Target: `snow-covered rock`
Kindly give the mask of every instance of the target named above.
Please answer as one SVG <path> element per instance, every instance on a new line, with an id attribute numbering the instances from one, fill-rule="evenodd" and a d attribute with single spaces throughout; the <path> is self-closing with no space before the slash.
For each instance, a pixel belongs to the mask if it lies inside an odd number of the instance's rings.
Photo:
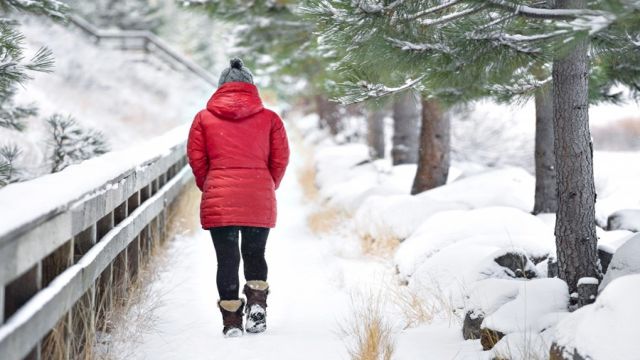
<path id="1" fill-rule="evenodd" d="M 511 248 L 515 247 L 523 249 L 528 256 L 536 258 L 544 258 L 555 249 L 555 240 L 552 229 L 536 217 L 524 211 L 507 207 L 489 207 L 471 210 L 442 211 L 435 214 L 426 221 L 406 240 L 399 247 L 394 258 L 400 272 L 404 275 L 412 275 L 418 266 L 436 253 L 448 246 L 457 243 L 462 243 L 460 251 L 465 252 L 464 246 L 476 245 L 494 247 L 493 251 L 502 248 Z M 481 254 L 474 254 L 482 260 Z"/>
<path id="2" fill-rule="evenodd" d="M 599 290 L 600 292 L 604 289 L 615 279 L 627 275 L 640 273 L 640 233 L 630 238 L 621 246 L 617 250 L 614 254 L 607 271 L 600 285 Z"/>
<path id="3" fill-rule="evenodd" d="M 607 220 L 607 226 L 608 230 L 626 230 L 634 232 L 640 232 L 640 209 L 622 209 L 624 210 L 619 210 L 610 215 Z"/>
<path id="4" fill-rule="evenodd" d="M 609 360 L 630 359 L 638 359 L 640 352 L 640 343 L 637 338 L 637 328 L 640 315 L 640 274 L 618 277 L 608 285 L 593 304 L 585 306 L 567 316 L 556 325 L 554 333 L 555 344 L 562 350 L 564 358 L 571 359 Z M 573 357 L 574 351 L 581 357 Z"/>
<path id="5" fill-rule="evenodd" d="M 379 197 L 372 197 L 366 200 L 358 210 L 355 217 L 355 225 L 358 232 L 361 236 L 369 236 L 373 238 L 383 237 L 391 237 L 402 240 L 410 236 L 421 224 L 429 219 L 431 215 L 446 210 L 472 209 L 489 206 L 506 206 L 528 211 L 533 207 L 533 177 L 522 169 L 514 168 L 489 171 L 469 176 L 464 176 L 444 186 L 414 196 L 406 195 Z"/>
<path id="6" fill-rule="evenodd" d="M 538 332 L 550 327 L 558 321 L 568 309 L 569 293 L 565 282 L 557 278 L 528 280 L 487 279 L 477 282 L 471 291 L 468 298 L 467 311 L 484 315 L 482 326 L 506 334 L 515 332 L 530 331 Z"/>

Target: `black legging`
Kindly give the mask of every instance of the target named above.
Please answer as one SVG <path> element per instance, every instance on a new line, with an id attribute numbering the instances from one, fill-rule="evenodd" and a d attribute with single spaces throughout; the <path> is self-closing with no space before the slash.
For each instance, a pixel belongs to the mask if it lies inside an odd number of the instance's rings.
<path id="1" fill-rule="evenodd" d="M 270 228 L 242 226 L 223 226 L 209 229 L 213 240 L 218 264 L 216 281 L 219 294 L 221 300 L 234 300 L 239 298 L 239 271 L 240 259 L 241 253 L 244 264 L 244 273 L 246 281 L 257 280 L 266 281 L 268 269 L 265 257 L 265 248 Z M 242 233 L 242 242 L 239 250 L 239 233 Z"/>

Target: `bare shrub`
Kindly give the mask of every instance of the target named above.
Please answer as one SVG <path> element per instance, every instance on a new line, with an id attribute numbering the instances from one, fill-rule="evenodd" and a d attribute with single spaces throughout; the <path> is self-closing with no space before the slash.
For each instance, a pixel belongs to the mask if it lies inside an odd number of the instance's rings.
<path id="1" fill-rule="evenodd" d="M 395 341 L 392 327 L 385 317 L 384 310 L 384 298 L 379 294 L 370 294 L 370 296 L 356 295 L 352 297 L 352 318 L 345 319 L 340 328 L 341 335 L 344 336 L 348 352 L 352 360 L 391 360 L 395 350 Z"/>
<path id="2" fill-rule="evenodd" d="M 435 319 L 445 319 L 450 323 L 461 324 L 462 320 L 461 316 L 457 310 L 453 300 L 442 288 L 437 282 L 413 284 L 410 286 L 398 282 L 389 282 L 389 291 L 392 301 L 404 318 L 405 328 L 409 328 L 431 323 Z"/>

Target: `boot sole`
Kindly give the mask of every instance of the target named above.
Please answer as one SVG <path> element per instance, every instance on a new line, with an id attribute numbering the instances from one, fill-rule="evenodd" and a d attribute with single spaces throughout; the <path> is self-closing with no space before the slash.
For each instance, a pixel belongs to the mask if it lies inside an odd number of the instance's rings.
<path id="1" fill-rule="evenodd" d="M 237 328 L 234 328 L 229 330 L 223 335 L 227 338 L 240 337 L 243 335 L 243 331 L 242 330 Z"/>

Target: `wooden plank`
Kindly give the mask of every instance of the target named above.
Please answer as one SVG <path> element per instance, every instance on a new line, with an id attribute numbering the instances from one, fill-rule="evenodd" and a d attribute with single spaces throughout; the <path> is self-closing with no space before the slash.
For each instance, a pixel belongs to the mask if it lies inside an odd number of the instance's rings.
<path id="1" fill-rule="evenodd" d="M 89 288 L 93 286 L 97 278 L 146 226 L 164 210 L 165 206 L 173 201 L 180 191 L 192 178 L 191 171 L 185 167 L 182 171 L 154 196 L 143 204 L 122 223 L 113 229 L 98 243 L 76 264 L 70 267 L 52 282 L 49 286 L 38 293 L 30 300 L 10 319 L 0 329 L 0 359 L 7 360 L 18 360 L 27 355 L 39 341 L 78 300 Z"/>

